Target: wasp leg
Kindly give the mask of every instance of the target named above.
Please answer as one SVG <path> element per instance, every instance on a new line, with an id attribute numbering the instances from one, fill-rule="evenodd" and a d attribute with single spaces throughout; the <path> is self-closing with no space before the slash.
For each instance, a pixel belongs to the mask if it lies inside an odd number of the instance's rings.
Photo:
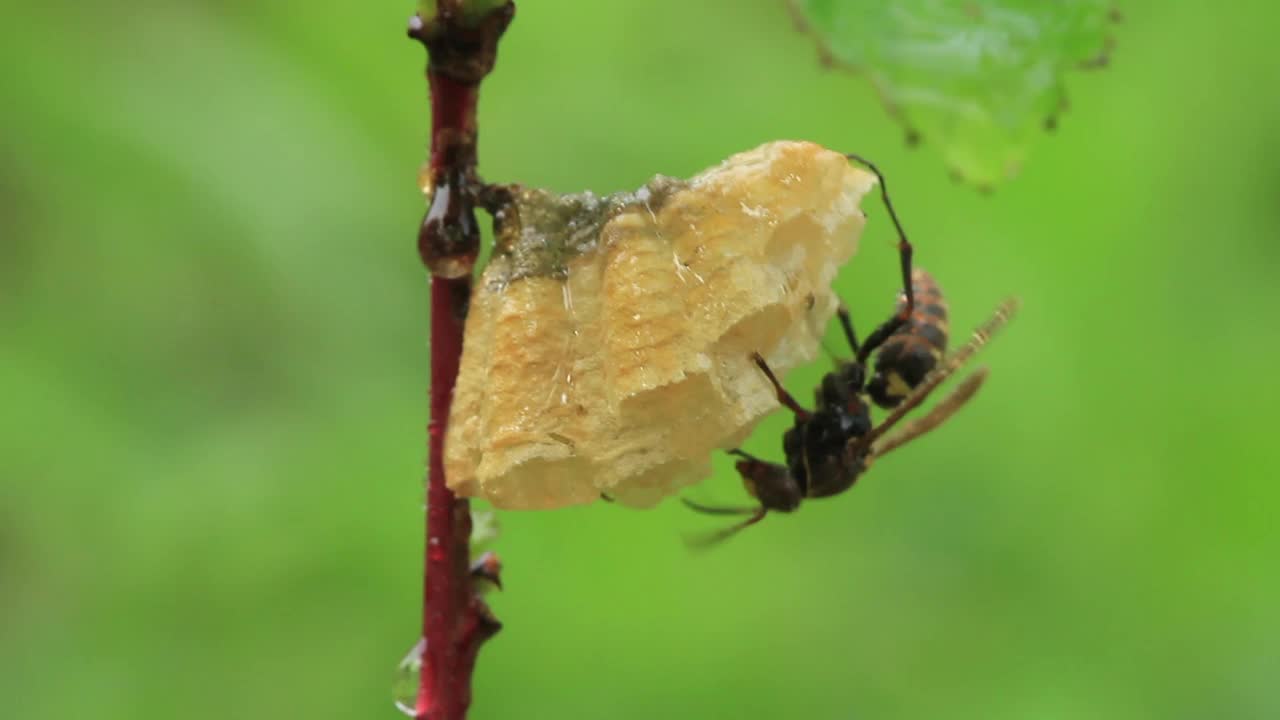
<path id="1" fill-rule="evenodd" d="M 788 392 L 781 384 L 762 356 L 757 352 L 752 354 L 752 359 L 765 375 L 774 388 L 779 402 L 790 409 L 799 417 L 803 419 L 810 417 L 810 412 L 802 407 Z"/>
<path id="2" fill-rule="evenodd" d="M 850 346 L 856 357 L 859 351 L 859 346 L 856 334 L 848 308 L 842 301 L 838 306 L 837 312 L 843 331 Z"/>
<path id="3" fill-rule="evenodd" d="M 857 353 L 856 360 L 860 363 L 864 363 L 871 353 L 910 318 L 915 308 L 914 289 L 911 281 L 912 271 L 913 246 L 909 241 L 890 199 L 884 175 L 873 163 L 855 154 L 846 154 L 847 158 L 866 166 L 877 177 L 883 202 L 899 237 L 898 247 L 904 299 L 903 308 L 888 321 L 880 326 L 867 338 L 866 343 Z"/>
<path id="4" fill-rule="evenodd" d="M 865 364 L 870 355 L 891 336 L 906 324 L 909 315 L 896 314 L 875 329 L 869 336 L 856 354 L 855 359 L 859 364 Z"/>
<path id="5" fill-rule="evenodd" d="M 904 291 L 906 302 L 906 312 L 900 315 L 904 318 L 909 318 L 914 308 L 914 295 L 911 281 L 912 267 L 913 247 L 909 240 L 893 206 L 887 188 L 887 182 L 882 172 L 871 162 L 855 154 L 846 154 L 847 158 L 855 161 L 865 166 L 873 172 L 877 177 L 883 202 L 899 237 L 898 246 Z"/>

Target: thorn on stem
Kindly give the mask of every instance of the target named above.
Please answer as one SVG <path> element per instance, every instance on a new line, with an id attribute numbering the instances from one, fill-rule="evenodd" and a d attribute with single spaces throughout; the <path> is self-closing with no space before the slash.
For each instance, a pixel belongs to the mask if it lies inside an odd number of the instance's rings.
<path id="1" fill-rule="evenodd" d="M 501 569 L 501 562 L 497 554 L 492 551 L 486 551 L 471 563 L 470 574 L 473 580 L 486 580 L 501 590 L 502 586 L 500 577 Z"/>

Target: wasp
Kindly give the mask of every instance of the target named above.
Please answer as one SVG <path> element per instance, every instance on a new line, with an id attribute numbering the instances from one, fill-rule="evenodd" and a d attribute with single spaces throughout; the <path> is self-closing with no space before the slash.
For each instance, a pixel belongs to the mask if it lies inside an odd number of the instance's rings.
<path id="1" fill-rule="evenodd" d="M 922 268 L 913 268 L 912 285 L 916 300 L 914 310 L 903 325 L 885 340 L 875 353 L 874 371 L 866 386 L 867 393 L 878 406 L 887 409 L 895 408 L 934 369 L 945 353 L 949 335 L 948 308 L 941 290 L 932 276 Z M 897 312 L 902 313 L 906 295 L 900 295 Z M 841 313 L 842 322 L 848 323 L 847 310 Z"/>
<path id="2" fill-rule="evenodd" d="M 946 379 L 967 363 L 1016 312 L 1019 302 L 1014 298 L 1004 300 L 990 319 L 976 329 L 967 343 L 951 355 L 944 355 L 948 339 L 947 308 L 939 286 L 925 270 L 912 270 L 912 248 L 890 201 L 883 176 L 873 164 L 851 155 L 878 176 L 883 201 L 897 232 L 903 287 L 893 314 L 860 344 L 849 312 L 842 305 L 837 316 L 854 357 L 824 376 L 815 393 L 815 409 L 808 410 L 786 391 L 759 352 L 751 358 L 774 389 L 779 402 L 794 413 L 794 425 L 782 438 L 786 465 L 764 461 L 739 449 L 729 451 L 740 459 L 734 464 L 748 493 L 760 503 L 756 508 L 707 507 L 684 498 L 685 505 L 704 514 L 749 516 L 741 522 L 692 541 L 694 547 L 711 545 L 763 519 L 770 512 L 792 513 L 806 499 L 833 496 L 850 489 L 874 461 L 945 423 L 977 393 L 989 374 L 985 367 L 973 372 L 929 412 L 907 423 L 895 435 L 885 436 L 923 403 Z M 872 403 L 891 411 L 879 424 L 873 424 L 870 407 Z M 874 371 L 868 375 L 868 361 L 874 357 Z"/>

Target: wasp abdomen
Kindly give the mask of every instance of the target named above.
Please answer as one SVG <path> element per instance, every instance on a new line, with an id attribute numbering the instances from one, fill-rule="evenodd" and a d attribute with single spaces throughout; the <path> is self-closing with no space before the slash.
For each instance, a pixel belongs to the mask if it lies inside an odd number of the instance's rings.
<path id="1" fill-rule="evenodd" d="M 948 337 L 948 310 L 940 288 L 927 271 L 918 268 L 911 274 L 916 307 L 907 322 L 878 349 L 875 360 L 874 373 L 867 386 L 867 392 L 876 404 L 885 408 L 893 408 L 928 375 L 945 353 Z M 903 307 L 905 299 L 899 298 L 899 309 Z"/>

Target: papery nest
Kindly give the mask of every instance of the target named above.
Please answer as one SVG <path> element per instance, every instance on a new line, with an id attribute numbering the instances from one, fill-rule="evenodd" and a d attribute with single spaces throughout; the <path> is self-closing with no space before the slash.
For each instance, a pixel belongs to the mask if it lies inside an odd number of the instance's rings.
<path id="1" fill-rule="evenodd" d="M 830 290 L 839 267 L 852 256 L 865 221 L 859 201 L 875 184 L 875 176 L 849 164 L 845 156 L 811 143 L 779 141 L 737 155 L 687 181 L 659 176 L 637 191 L 600 197 L 589 193 L 559 196 L 540 190 L 518 189 L 499 216 L 498 245 L 473 293 L 446 443 L 446 476 L 450 487 L 461 496 L 486 498 L 499 508 L 544 509 L 592 502 L 604 495 L 628 505 L 645 507 L 710 474 L 711 451 L 734 447 L 747 437 L 757 421 L 778 407 L 771 387 L 749 358 L 758 351 L 779 374 L 813 359 L 838 301 Z"/>

